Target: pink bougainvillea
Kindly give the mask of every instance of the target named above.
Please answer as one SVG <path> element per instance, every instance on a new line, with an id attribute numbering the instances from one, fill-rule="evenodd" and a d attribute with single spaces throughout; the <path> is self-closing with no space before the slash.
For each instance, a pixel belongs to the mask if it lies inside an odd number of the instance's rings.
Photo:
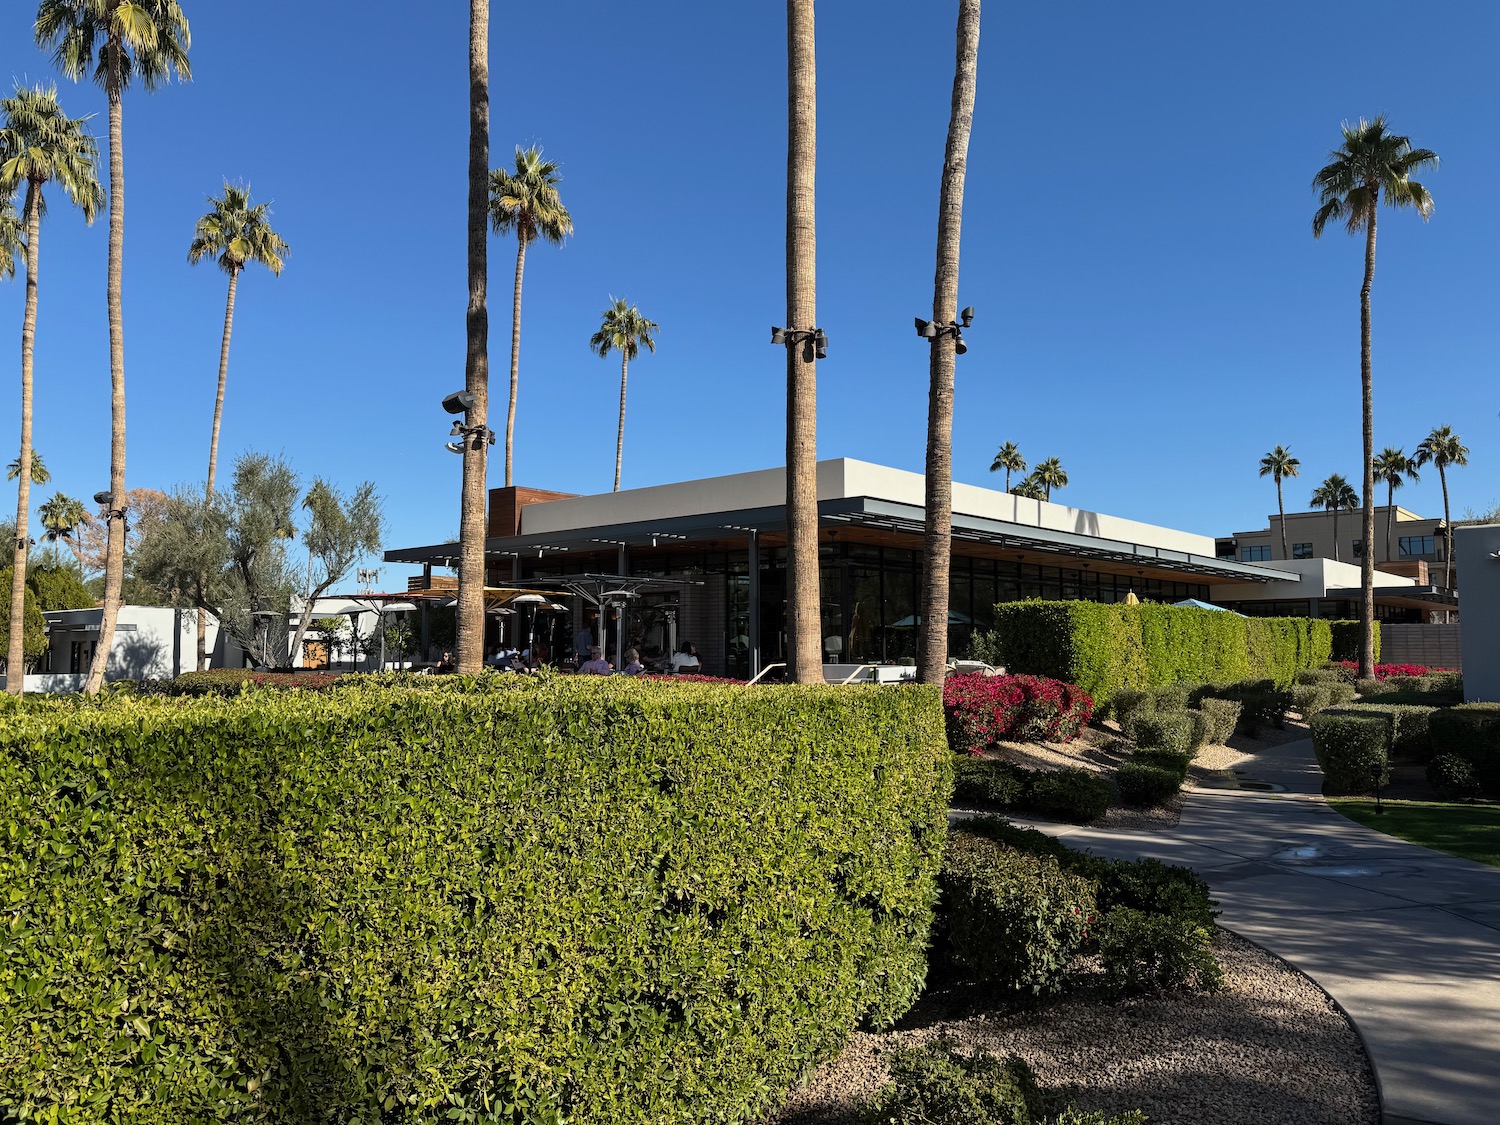
<path id="1" fill-rule="evenodd" d="M 1400 664 L 1393 663 L 1389 664 L 1377 664 L 1374 668 L 1375 679 L 1381 680 L 1395 676 L 1403 676 L 1416 677 L 1425 676 L 1433 672 L 1448 672 L 1450 669 L 1432 668 L 1424 665 L 1404 663 Z M 1357 663 L 1350 661 L 1335 662 L 1335 666 L 1345 670 L 1351 680 L 1357 673 Z"/>
<path id="2" fill-rule="evenodd" d="M 1071 741 L 1092 716 L 1094 700 L 1077 686 L 1044 677 L 1021 675 L 990 676 L 976 674 L 949 676 L 944 687 L 944 705 L 951 748 L 976 756 L 1001 739 L 1024 740 Z"/>

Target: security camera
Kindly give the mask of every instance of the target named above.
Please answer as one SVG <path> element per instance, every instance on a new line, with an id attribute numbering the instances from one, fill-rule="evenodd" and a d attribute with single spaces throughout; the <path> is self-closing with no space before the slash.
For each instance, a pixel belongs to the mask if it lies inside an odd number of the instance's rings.
<path id="1" fill-rule="evenodd" d="M 107 505 L 113 502 L 113 494 L 109 491 L 101 491 L 94 494 L 93 499 L 96 504 L 101 505 Z"/>
<path id="2" fill-rule="evenodd" d="M 474 396 L 466 391 L 457 391 L 445 397 L 442 401 L 442 405 L 445 411 L 451 414 L 464 414 L 474 407 Z"/>

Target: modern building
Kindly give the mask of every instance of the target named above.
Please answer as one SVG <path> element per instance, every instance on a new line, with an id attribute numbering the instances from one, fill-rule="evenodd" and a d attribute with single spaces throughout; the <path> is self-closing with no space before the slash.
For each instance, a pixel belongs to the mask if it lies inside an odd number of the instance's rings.
<path id="1" fill-rule="evenodd" d="M 648 656 L 674 637 L 695 641 L 706 672 L 745 676 L 785 659 L 786 533 L 784 469 L 778 468 L 590 496 L 510 488 L 490 490 L 487 584 L 562 586 L 588 575 L 631 577 L 622 633 Z M 950 651 L 964 655 L 975 630 L 990 627 L 994 604 L 1027 598 L 1178 601 L 1195 598 L 1253 612 L 1263 602 L 1281 614 L 1345 616 L 1348 590 L 1359 586 L 1358 567 L 1317 560 L 1318 565 L 1247 562 L 1221 555 L 1213 538 L 957 483 L 953 487 L 953 558 L 950 605 Z M 830 663 L 903 663 L 915 659 L 925 482 L 920 474 L 839 458 L 817 464 L 824 657 Z M 1423 619 L 1428 604 L 1415 580 L 1392 575 L 1382 581 L 1381 614 Z M 422 585 L 434 581 L 433 569 L 457 565 L 458 543 L 388 550 L 386 562 L 423 565 Z M 586 599 L 576 599 L 569 629 L 589 624 Z M 607 608 L 602 618 L 615 637 Z"/>
<path id="2" fill-rule="evenodd" d="M 1375 507 L 1374 561 L 1378 571 L 1414 579 L 1419 586 L 1442 585 L 1446 552 L 1444 519 L 1427 519 L 1398 505 Z M 1364 556 L 1362 510 L 1341 510 L 1336 521 L 1332 512 L 1321 510 L 1286 513 L 1286 538 L 1291 560 L 1334 559 L 1358 564 Z M 1216 555 L 1244 562 L 1272 563 L 1283 559 L 1282 519 L 1273 512 L 1265 529 L 1239 532 L 1217 540 Z M 1457 588 L 1457 567 L 1452 568 L 1452 587 Z M 1389 531 L 1390 550 L 1385 548 Z"/>

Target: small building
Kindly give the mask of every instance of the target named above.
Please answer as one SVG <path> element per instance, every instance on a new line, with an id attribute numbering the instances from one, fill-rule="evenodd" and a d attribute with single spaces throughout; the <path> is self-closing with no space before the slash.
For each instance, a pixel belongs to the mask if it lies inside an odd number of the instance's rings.
<path id="1" fill-rule="evenodd" d="M 673 636 L 696 642 L 705 672 L 745 677 L 785 658 L 786 553 L 785 470 L 779 468 L 588 496 L 514 488 L 490 490 L 486 583 L 544 583 L 587 575 L 629 577 L 640 583 L 628 600 L 624 623 L 590 619 L 584 599 L 573 602 L 571 629 L 618 630 L 647 657 Z M 1348 587 L 1358 588 L 1358 567 L 1303 567 L 1222 557 L 1213 538 L 955 482 L 950 603 L 950 652 L 964 656 L 976 631 L 991 627 L 994 604 L 1030 598 L 1177 602 L 1188 598 L 1235 606 L 1274 603 L 1278 612 L 1331 617 L 1348 615 Z M 924 514 L 924 476 L 847 458 L 817 463 L 824 658 L 831 664 L 897 664 L 915 661 Z M 425 583 L 435 581 L 432 569 L 456 566 L 460 546 L 453 542 L 386 551 L 386 562 L 422 565 Z M 1413 578 L 1391 575 L 1382 580 L 1381 614 L 1421 614 L 1409 595 L 1420 588 Z"/>
<path id="2" fill-rule="evenodd" d="M 120 607 L 104 681 L 172 678 L 194 668 L 196 656 L 196 616 L 193 610 L 125 604 Z M 25 677 L 26 692 L 71 692 L 81 690 L 97 650 L 103 614 L 102 607 L 45 612 L 48 648 L 37 668 Z M 221 630 L 216 619 L 210 614 L 205 625 L 212 666 L 238 666 L 243 662 L 240 647 Z"/>
<path id="3" fill-rule="evenodd" d="M 1278 514 L 1269 515 L 1267 528 L 1256 531 L 1241 531 L 1217 540 L 1216 555 L 1241 561 L 1271 564 L 1281 561 L 1327 559 L 1358 564 L 1364 556 L 1362 510 L 1342 510 L 1335 522 L 1334 513 L 1323 510 L 1288 512 L 1285 518 L 1286 540 L 1291 560 L 1283 560 L 1282 520 Z M 1446 521 L 1426 518 L 1397 505 L 1375 507 L 1375 566 L 1379 572 L 1413 579 L 1418 586 L 1442 585 L 1446 552 Z M 1453 567 L 1450 588 L 1457 588 L 1457 567 Z M 1385 548 L 1389 531 L 1390 551 Z"/>

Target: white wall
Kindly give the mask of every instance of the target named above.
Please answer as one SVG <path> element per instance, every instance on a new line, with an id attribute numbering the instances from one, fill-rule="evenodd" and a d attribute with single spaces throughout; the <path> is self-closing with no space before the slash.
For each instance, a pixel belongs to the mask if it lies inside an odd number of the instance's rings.
<path id="1" fill-rule="evenodd" d="M 1214 601 L 1260 601 L 1323 598 L 1329 590 L 1359 588 L 1361 584 L 1361 568 L 1357 565 L 1324 558 L 1298 560 L 1282 560 L 1261 564 L 1244 564 L 1279 571 L 1296 573 L 1301 576 L 1297 582 L 1275 580 L 1265 583 L 1246 583 L 1215 586 L 1212 590 Z M 1416 579 L 1377 572 L 1376 587 L 1416 586 Z"/>
<path id="2" fill-rule="evenodd" d="M 121 606 L 105 675 L 106 681 L 149 678 L 172 678 L 193 668 L 196 655 L 196 620 L 192 611 L 162 607 L 127 605 Z M 27 677 L 27 691 L 35 678 L 41 686 L 34 690 L 61 691 L 76 690 L 71 684 L 76 677 L 69 672 L 71 646 L 75 641 L 89 646 L 98 641 L 102 610 L 93 608 L 47 612 L 44 616 L 48 623 L 52 672 Z M 216 647 L 219 631 L 217 622 L 210 614 L 205 631 L 210 652 Z"/>

